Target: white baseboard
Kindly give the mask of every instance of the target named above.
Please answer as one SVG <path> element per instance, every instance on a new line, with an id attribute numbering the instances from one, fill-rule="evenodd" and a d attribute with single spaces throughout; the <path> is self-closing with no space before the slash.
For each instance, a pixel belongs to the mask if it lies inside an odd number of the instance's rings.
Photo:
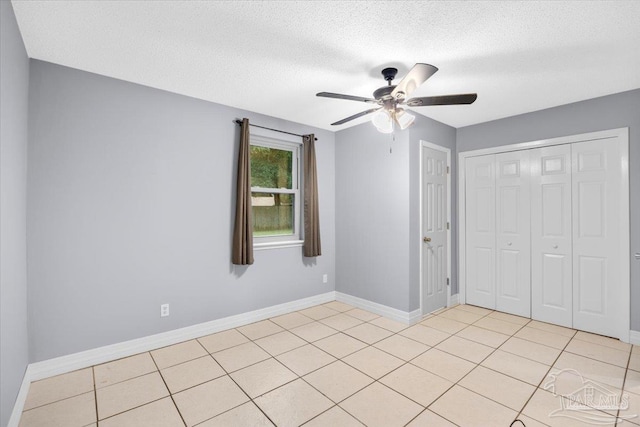
<path id="1" fill-rule="evenodd" d="M 415 310 L 408 313 L 409 321 L 408 323 L 413 325 L 413 324 L 417 323 L 422 320 L 422 313 L 420 309 Z"/>
<path id="2" fill-rule="evenodd" d="M 400 322 L 411 324 L 418 322 L 422 317 L 419 309 L 407 312 L 343 293 L 331 291 L 326 293 L 257 310 L 161 333 L 141 338 L 105 346 L 89 350 L 34 363 L 28 365 L 13 410 L 8 427 L 18 427 L 20 418 L 31 382 L 81 369 L 186 341 L 192 339 L 266 319 L 332 301 L 337 300 Z"/>
<path id="3" fill-rule="evenodd" d="M 31 376 L 29 370 L 29 364 L 26 369 L 24 374 L 22 383 L 18 393 L 14 407 L 8 422 L 7 427 L 18 427 L 19 425 L 21 415 L 28 393 L 30 385 L 31 380 Z"/>
<path id="4" fill-rule="evenodd" d="M 449 307 L 451 307 L 460 304 L 459 297 L 460 294 L 459 293 L 457 294 L 451 295 L 449 303 Z"/>
<path id="5" fill-rule="evenodd" d="M 105 346 L 64 356 L 29 364 L 26 370 L 20 390 L 17 397 L 8 427 L 17 427 L 21 415 L 31 382 L 80 369 L 164 347 L 225 330 L 245 325 L 276 316 L 332 301 L 336 299 L 335 291 L 325 293 L 253 311 L 211 321 L 132 340 Z"/>
<path id="6" fill-rule="evenodd" d="M 638 331 L 630 330 L 630 339 L 629 343 L 635 345 L 640 345 L 640 331 Z"/>
<path id="7" fill-rule="evenodd" d="M 93 349 L 36 363 L 30 364 L 31 373 L 33 381 L 99 364 L 178 343 L 262 320 L 335 300 L 335 293 L 332 291 L 327 293 L 268 307 L 261 309 L 186 327 L 136 339 Z"/>
<path id="8" fill-rule="evenodd" d="M 335 296 L 336 300 L 380 315 L 406 324 L 413 324 L 420 320 L 421 314 L 419 309 L 411 312 L 407 312 L 357 297 L 336 291 Z"/>

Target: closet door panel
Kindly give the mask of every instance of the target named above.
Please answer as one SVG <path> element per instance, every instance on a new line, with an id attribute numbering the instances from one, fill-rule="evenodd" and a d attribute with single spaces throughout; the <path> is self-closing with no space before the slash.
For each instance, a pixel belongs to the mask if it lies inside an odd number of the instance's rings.
<path id="1" fill-rule="evenodd" d="M 530 151 L 531 171 L 531 271 L 532 318 L 537 320 L 572 327 L 572 247 L 571 196 L 572 192 L 571 181 L 571 146 L 567 144 L 536 149 Z"/>
<path id="2" fill-rule="evenodd" d="M 501 311 L 526 317 L 530 317 L 530 180 L 529 150 L 524 150 L 498 154 L 496 156 L 496 297 L 496 308 Z"/>
<path id="3" fill-rule="evenodd" d="M 619 242 L 621 238 L 619 215 L 622 194 L 620 188 L 621 165 L 619 143 L 614 139 L 606 139 L 572 144 L 573 234 L 573 271 L 574 275 L 573 298 L 573 324 L 574 328 L 611 336 L 618 336 L 621 330 L 628 329 L 628 319 L 624 318 L 622 306 L 629 303 L 629 297 L 623 289 L 619 258 L 627 255 L 619 253 Z"/>
<path id="4" fill-rule="evenodd" d="M 569 272 L 568 267 L 572 263 L 568 256 L 545 253 L 542 254 L 541 271 L 541 277 L 542 279 L 540 292 L 541 294 L 542 306 L 554 309 L 562 309 L 571 305 L 571 283 L 566 284 L 566 278 Z M 547 322 L 561 324 L 568 327 L 571 327 L 571 311 L 565 309 L 563 312 L 566 318 L 556 320 L 551 317 L 544 319 L 539 319 Z"/>
<path id="5" fill-rule="evenodd" d="M 495 249 L 495 155 L 468 158 L 465 163 L 466 220 L 466 302 L 470 304 L 495 309 L 496 304 L 495 285 L 495 272 L 496 268 Z"/>

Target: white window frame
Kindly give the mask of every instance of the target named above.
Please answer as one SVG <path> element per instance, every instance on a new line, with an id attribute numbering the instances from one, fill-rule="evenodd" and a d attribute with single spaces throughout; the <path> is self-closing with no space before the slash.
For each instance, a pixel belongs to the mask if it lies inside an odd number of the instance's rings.
<path id="1" fill-rule="evenodd" d="M 301 189 L 302 185 L 301 172 L 301 156 L 302 142 L 295 142 L 251 133 L 250 138 L 250 145 L 288 151 L 292 151 L 292 189 L 278 188 L 251 187 L 251 192 L 290 194 L 294 194 L 293 234 L 289 235 L 263 236 L 253 236 L 254 250 L 302 246 L 303 243 L 301 222 L 303 217 L 301 210 L 302 205 L 301 201 L 302 193 Z"/>

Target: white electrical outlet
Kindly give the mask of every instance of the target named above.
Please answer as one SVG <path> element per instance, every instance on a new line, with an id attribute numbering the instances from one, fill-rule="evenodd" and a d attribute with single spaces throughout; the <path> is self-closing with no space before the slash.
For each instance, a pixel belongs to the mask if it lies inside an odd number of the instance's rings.
<path id="1" fill-rule="evenodd" d="M 169 316 L 170 313 L 169 308 L 169 304 L 162 304 L 161 307 L 161 317 L 164 317 Z"/>
<path id="2" fill-rule="evenodd" d="M 327 274 L 323 274 L 322 279 L 323 283 L 328 283 L 328 276 Z"/>

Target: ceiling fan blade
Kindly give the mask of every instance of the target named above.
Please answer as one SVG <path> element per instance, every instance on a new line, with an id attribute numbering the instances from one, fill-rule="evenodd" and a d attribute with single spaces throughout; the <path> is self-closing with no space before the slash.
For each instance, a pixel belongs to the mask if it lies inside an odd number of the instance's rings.
<path id="1" fill-rule="evenodd" d="M 349 95 L 335 93 L 325 92 L 321 92 L 316 94 L 316 96 L 321 97 L 349 100 L 364 102 L 369 103 L 377 103 L 376 99 Z"/>
<path id="2" fill-rule="evenodd" d="M 449 105 L 472 104 L 477 98 L 477 94 L 473 93 L 467 94 L 449 95 L 441 96 L 419 97 L 410 99 L 406 101 L 406 105 L 412 107 L 439 105 Z"/>
<path id="3" fill-rule="evenodd" d="M 378 108 L 376 108 L 367 110 L 348 117 L 346 118 L 333 123 L 330 125 L 340 125 L 355 119 L 380 110 L 382 107 Z"/>
<path id="4" fill-rule="evenodd" d="M 414 90 L 425 82 L 429 78 L 438 71 L 438 68 L 429 64 L 417 63 L 405 76 L 397 85 L 390 95 L 397 99 L 402 98 L 407 98 Z"/>

